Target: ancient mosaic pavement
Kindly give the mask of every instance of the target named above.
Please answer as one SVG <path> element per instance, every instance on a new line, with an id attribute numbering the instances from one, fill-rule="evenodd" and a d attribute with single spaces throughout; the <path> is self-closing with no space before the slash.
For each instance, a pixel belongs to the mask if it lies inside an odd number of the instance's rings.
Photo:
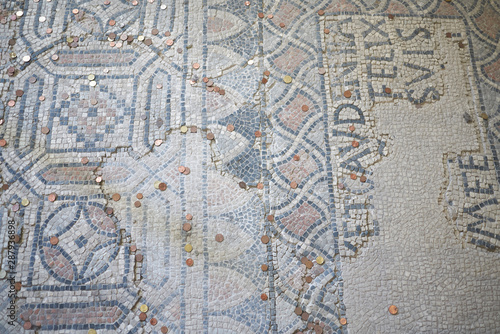
<path id="1" fill-rule="evenodd" d="M 159 0 L 15 0 L 0 3 L 0 298 L 0 333 L 495 333 L 500 331 L 500 91 L 500 4 L 495 0 L 331 0 L 327 1 Z"/>

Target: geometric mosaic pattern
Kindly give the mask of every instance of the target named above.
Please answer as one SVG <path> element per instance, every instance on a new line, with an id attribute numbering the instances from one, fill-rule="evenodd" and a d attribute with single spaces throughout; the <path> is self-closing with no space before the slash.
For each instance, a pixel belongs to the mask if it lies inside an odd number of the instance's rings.
<path id="1" fill-rule="evenodd" d="M 407 332 L 492 333 L 499 328 L 498 255 L 500 248 L 500 5 L 494 0 L 321 1 L 161 0 L 118 1 L 114 0 L 15 1 L 0 4 L 0 257 L 0 333 L 342 333 Z M 444 252 L 446 260 L 403 255 L 414 246 Z M 461 278 L 471 291 L 445 294 Z M 480 311 L 472 325 L 461 307 Z M 389 305 L 400 304 L 399 314 L 387 318 Z M 449 305 L 460 304 L 459 310 L 449 310 Z M 440 280 L 442 271 L 453 278 Z M 427 248 L 426 241 L 440 239 Z"/>

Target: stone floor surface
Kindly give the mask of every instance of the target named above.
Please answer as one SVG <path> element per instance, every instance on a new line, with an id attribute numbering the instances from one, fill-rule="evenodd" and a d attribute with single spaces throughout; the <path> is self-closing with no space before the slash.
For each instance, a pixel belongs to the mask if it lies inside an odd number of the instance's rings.
<path id="1" fill-rule="evenodd" d="M 500 333 L 500 19 L 499 0 L 251 0 L 11 0 L 0 2 L 0 333 L 368 333 Z"/>

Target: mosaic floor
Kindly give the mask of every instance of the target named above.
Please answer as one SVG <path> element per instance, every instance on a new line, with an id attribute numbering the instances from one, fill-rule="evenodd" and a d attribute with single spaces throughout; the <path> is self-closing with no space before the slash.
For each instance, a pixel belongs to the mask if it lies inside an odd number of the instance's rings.
<path id="1" fill-rule="evenodd" d="M 279 0 L 13 0 L 0 3 L 0 333 L 398 333 L 500 333 L 500 4 L 497 0 Z"/>

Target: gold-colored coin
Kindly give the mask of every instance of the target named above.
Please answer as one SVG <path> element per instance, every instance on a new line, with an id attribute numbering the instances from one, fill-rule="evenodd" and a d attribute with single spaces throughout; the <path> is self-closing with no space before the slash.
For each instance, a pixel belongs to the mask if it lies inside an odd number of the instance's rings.
<path id="1" fill-rule="evenodd" d="M 141 35 L 137 37 L 138 41 L 144 41 L 145 37 Z"/>
<path id="2" fill-rule="evenodd" d="M 160 181 L 156 181 L 154 184 L 155 189 L 159 189 L 159 187 L 162 182 Z"/>
<path id="3" fill-rule="evenodd" d="M 181 126 L 181 133 L 187 133 L 188 129 L 188 127 L 186 126 Z"/>
<path id="4" fill-rule="evenodd" d="M 17 57 L 16 53 L 12 52 L 11 51 L 10 56 L 13 60 L 14 59 Z"/>
<path id="5" fill-rule="evenodd" d="M 148 309 L 149 309 L 147 305 L 144 304 L 140 306 L 140 311 L 144 313 L 148 311 Z"/>
<path id="6" fill-rule="evenodd" d="M 71 43 L 75 40 L 71 37 L 67 37 L 67 39 L 66 39 L 68 43 Z"/>
<path id="7" fill-rule="evenodd" d="M 28 199 L 24 198 L 21 203 L 23 206 L 27 206 L 31 203 L 30 202 Z"/>
<path id="8" fill-rule="evenodd" d="M 89 76 L 88 74 L 88 79 L 89 81 L 93 81 L 95 79 L 95 75 L 94 74 L 90 74 Z"/>
<path id="9" fill-rule="evenodd" d="M 287 84 L 291 83 L 292 81 L 292 77 L 291 77 L 287 75 L 288 76 L 284 76 L 283 81 Z"/>
<path id="10" fill-rule="evenodd" d="M 96 330 L 94 329 L 89 329 L 88 332 L 88 334 L 97 334 Z"/>
<path id="11" fill-rule="evenodd" d="M 92 87 L 95 87 L 97 85 L 96 81 L 90 81 L 89 85 Z"/>
<path id="12" fill-rule="evenodd" d="M 186 252 L 191 252 L 193 248 L 191 244 L 186 244 L 184 248 Z"/>
<path id="13" fill-rule="evenodd" d="M 321 265 L 324 263 L 324 258 L 320 256 L 319 256 L 316 258 L 316 262 Z"/>

